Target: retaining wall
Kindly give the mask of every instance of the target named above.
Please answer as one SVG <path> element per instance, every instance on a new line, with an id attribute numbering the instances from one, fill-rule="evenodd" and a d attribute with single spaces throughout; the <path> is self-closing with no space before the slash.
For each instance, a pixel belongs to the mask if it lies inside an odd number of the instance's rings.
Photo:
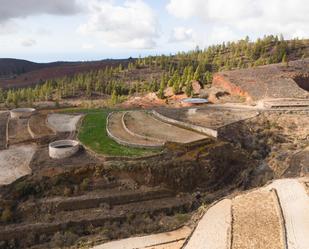
<path id="1" fill-rule="evenodd" d="M 118 143 L 125 146 L 136 148 L 148 148 L 159 149 L 163 147 L 165 145 L 149 145 L 141 144 L 131 143 L 123 140 L 113 135 L 111 131 L 109 129 L 109 122 L 110 116 L 114 113 L 112 112 L 108 115 L 107 120 L 106 129 L 108 136 Z"/>
<path id="2" fill-rule="evenodd" d="M 138 137 L 140 138 L 149 140 L 157 142 L 162 143 L 162 147 L 164 144 L 164 142 L 162 140 L 151 137 L 141 135 L 134 132 L 129 129 L 126 124 L 125 120 L 126 116 L 129 112 L 125 112 L 123 116 L 122 117 L 122 124 L 124 128 L 126 131 L 127 132 L 133 136 Z"/>
<path id="3" fill-rule="evenodd" d="M 154 110 L 153 109 L 152 114 L 161 120 L 167 123 L 169 123 L 177 126 L 195 131 L 212 137 L 216 138 L 218 137 L 218 133 L 216 130 L 208 128 L 195 125 L 187 123 L 177 120 L 167 117 L 161 114 Z"/>

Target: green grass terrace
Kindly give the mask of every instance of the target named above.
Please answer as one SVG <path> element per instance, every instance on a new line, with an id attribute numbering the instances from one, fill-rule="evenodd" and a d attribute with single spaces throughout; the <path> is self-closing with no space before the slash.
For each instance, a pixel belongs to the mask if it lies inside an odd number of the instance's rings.
<path id="1" fill-rule="evenodd" d="M 107 120 L 108 114 L 114 111 L 120 111 L 113 109 L 77 109 L 74 108 L 70 109 L 66 109 L 61 111 L 61 113 L 71 114 L 76 113 L 82 113 L 86 115 L 83 120 L 80 128 L 78 134 L 78 138 L 82 144 L 97 153 L 108 156 L 114 156 L 135 157 L 146 156 L 155 154 L 160 152 L 160 150 L 152 149 L 133 148 L 124 146 L 117 143 L 112 139 L 108 135 L 106 129 Z"/>

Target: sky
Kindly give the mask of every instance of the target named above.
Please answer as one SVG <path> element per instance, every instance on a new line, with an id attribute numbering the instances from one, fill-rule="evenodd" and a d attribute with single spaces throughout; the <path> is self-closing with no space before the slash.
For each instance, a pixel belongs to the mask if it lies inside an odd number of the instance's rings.
<path id="1" fill-rule="evenodd" d="M 267 34 L 282 35 L 286 38 L 309 38 L 309 7 L 308 0 L 147 0 L 6 0 L 0 0 L 0 57 L 25 59 L 38 62 L 61 61 L 77 61 L 98 60 L 108 58 L 123 58 L 162 54 L 169 54 L 193 49 L 197 46 L 202 48 L 225 41 L 235 41 L 243 38 L 248 35 L 252 41 Z"/>

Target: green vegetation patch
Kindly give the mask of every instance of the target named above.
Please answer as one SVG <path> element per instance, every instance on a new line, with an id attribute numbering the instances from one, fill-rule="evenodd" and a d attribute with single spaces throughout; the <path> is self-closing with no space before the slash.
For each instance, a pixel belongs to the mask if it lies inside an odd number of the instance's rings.
<path id="1" fill-rule="evenodd" d="M 106 109 L 97 110 L 75 110 L 75 112 L 81 112 L 86 113 L 86 115 L 81 126 L 78 137 L 81 142 L 86 146 L 98 153 L 110 156 L 144 156 L 149 155 L 160 152 L 160 150 L 149 149 L 133 148 L 124 146 L 117 143 L 108 136 L 106 131 L 107 117 L 112 110 Z M 68 110 L 68 112 L 74 112 L 69 110 Z"/>

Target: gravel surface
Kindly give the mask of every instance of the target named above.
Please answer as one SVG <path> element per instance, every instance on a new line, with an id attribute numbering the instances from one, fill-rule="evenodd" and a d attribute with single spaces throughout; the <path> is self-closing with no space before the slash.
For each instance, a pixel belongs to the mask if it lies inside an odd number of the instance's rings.
<path id="1" fill-rule="evenodd" d="M 288 249 L 309 249 L 309 197 L 307 193 L 303 184 L 296 179 L 281 179 L 283 180 L 278 180 L 272 183 L 268 188 L 275 188 L 278 194 L 286 226 L 287 240 Z"/>
<path id="2" fill-rule="evenodd" d="M 185 239 L 190 235 L 191 229 L 187 226 L 175 231 L 164 233 L 157 234 L 146 236 L 130 238 L 116 241 L 109 242 L 95 247 L 92 249 L 140 249 L 144 248 L 161 249 L 180 249 L 183 244 Z M 173 242 L 180 240 L 178 243 L 173 243 Z"/>
<path id="3" fill-rule="evenodd" d="M 20 146 L 13 146 L 9 148 L 11 149 L 0 151 L 0 185 L 4 185 L 9 184 L 19 178 L 23 176 L 31 173 L 31 169 L 29 167 L 30 162 L 35 152 L 36 148 L 34 145 L 24 145 Z"/>
<path id="4" fill-rule="evenodd" d="M 277 204 L 277 199 L 274 192 L 260 190 L 241 195 L 235 198 L 232 203 L 233 223 L 232 228 L 233 234 L 232 245 L 232 249 L 284 249 L 284 240 L 283 229 L 280 219 L 280 211 Z"/>
<path id="5" fill-rule="evenodd" d="M 185 248 L 186 249 L 225 249 L 229 248 L 230 241 L 231 219 L 231 200 L 227 199 L 221 201 L 209 209 L 199 223 L 197 227 Z"/>
<path id="6" fill-rule="evenodd" d="M 50 114 L 47 119 L 48 123 L 55 131 L 60 132 L 72 132 L 76 130 L 76 126 L 82 115 L 77 115 L 79 116 L 74 115 L 58 114 Z"/>

